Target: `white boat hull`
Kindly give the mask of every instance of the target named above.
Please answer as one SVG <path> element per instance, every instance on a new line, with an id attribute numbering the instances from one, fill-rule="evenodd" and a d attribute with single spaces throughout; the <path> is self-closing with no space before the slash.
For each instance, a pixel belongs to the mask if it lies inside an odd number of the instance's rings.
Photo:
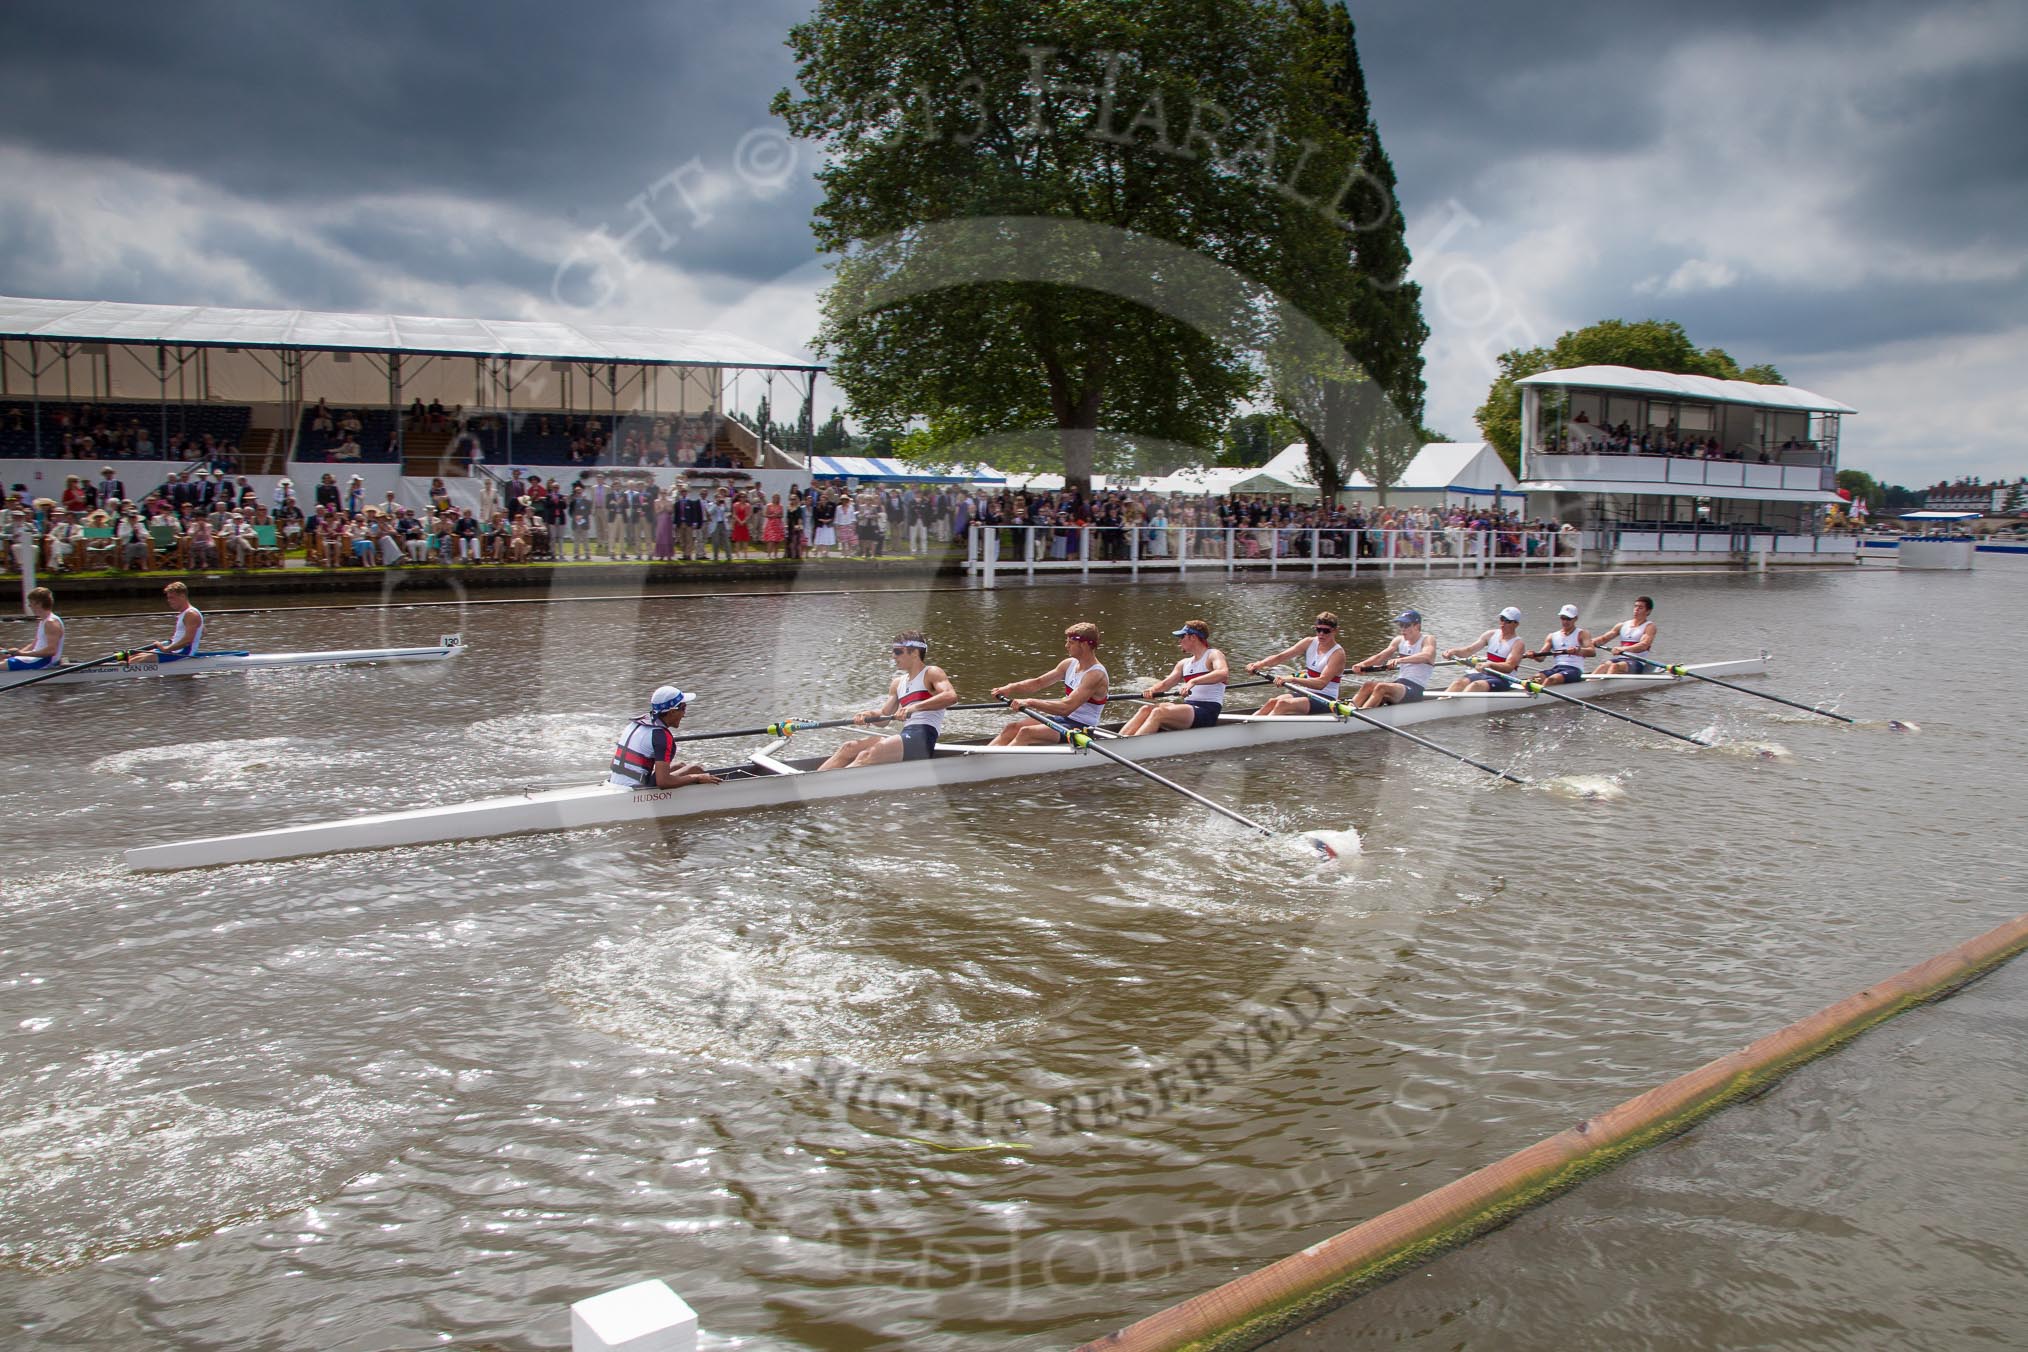
<path id="1" fill-rule="evenodd" d="M 877 795 L 1071 770 L 1116 770 L 1104 756 L 1062 747 L 998 748 L 943 743 L 933 759 L 826 773 L 808 773 L 818 760 L 778 761 L 778 742 L 740 765 L 716 773 L 731 776 L 721 785 L 644 791 L 600 785 L 550 790 L 240 834 L 137 847 L 124 852 L 126 865 L 137 870 L 171 870 L 582 828 L 705 814 L 737 812 L 838 798 Z M 1222 753 L 1380 730 L 1361 722 L 1323 716 L 1281 717 L 1229 716 L 1214 727 L 1107 741 L 1107 750 L 1136 761 Z M 1564 701 L 1519 693 L 1429 698 L 1375 713 L 1395 726 L 1560 706 Z M 1686 683 L 1668 675 L 1589 680 L 1581 687 L 1558 687 L 1575 697 L 1598 698 Z M 1721 678 L 1765 673 L 1764 657 L 1694 666 L 1688 669 Z"/>
<path id="2" fill-rule="evenodd" d="M 139 662 L 132 665 L 110 664 L 48 676 L 49 669 L 0 672 L 0 690 L 46 677 L 37 684 L 52 688 L 69 685 L 95 685 L 296 667 L 380 663 L 405 663 L 445 660 L 462 651 L 462 640 L 456 636 L 448 636 L 435 646 L 283 653 L 239 653 L 204 655 L 169 663 Z"/>

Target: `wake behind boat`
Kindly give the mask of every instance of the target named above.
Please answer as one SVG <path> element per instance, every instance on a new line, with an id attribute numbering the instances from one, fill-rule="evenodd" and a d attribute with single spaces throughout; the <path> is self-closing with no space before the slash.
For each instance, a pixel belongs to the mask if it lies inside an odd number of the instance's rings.
<path id="1" fill-rule="evenodd" d="M 76 663 L 74 669 L 46 668 L 0 672 L 0 691 L 21 684 L 40 683 L 50 686 L 121 683 L 130 681 L 294 667 L 399 662 L 403 663 L 447 660 L 463 650 L 461 636 L 446 635 L 434 646 L 300 652 L 200 651 L 191 656 L 167 663 L 101 664 Z"/>
<path id="2" fill-rule="evenodd" d="M 927 757 L 815 774 L 824 757 L 779 758 L 790 738 L 777 736 L 739 763 L 708 772 L 723 782 L 712 787 L 634 788 L 604 783 L 128 849 L 123 858 L 133 870 L 173 870 L 614 825 L 630 822 L 733 812 L 1059 772 L 1112 769 L 1107 759 L 1069 745 L 1016 745 L 939 741 Z M 1520 689 L 1507 692 L 1433 693 L 1420 701 L 1371 709 L 1368 722 L 1342 720 L 1329 714 L 1272 716 L 1229 712 L 1210 725 L 1149 736 L 1107 739 L 1107 751 L 1133 761 L 1225 754 L 1294 742 L 1377 731 L 1375 723 L 1397 726 L 1554 707 L 1562 702 Z M 1683 676 L 1656 674 L 1592 676 L 1562 689 L 1585 701 L 1685 683 Z M 1759 657 L 1686 666 L 1684 672 L 1724 678 L 1766 673 L 1766 654 Z M 1117 725 L 1100 725 L 1101 733 L 1117 731 Z"/>

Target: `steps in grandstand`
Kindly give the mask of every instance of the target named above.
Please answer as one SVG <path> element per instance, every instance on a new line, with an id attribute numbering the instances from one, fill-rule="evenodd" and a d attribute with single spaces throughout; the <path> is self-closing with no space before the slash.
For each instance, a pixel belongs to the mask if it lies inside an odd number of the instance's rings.
<path id="1" fill-rule="evenodd" d="M 278 475 L 286 473 L 286 451 L 282 444 L 281 430 L 274 428 L 249 428 L 241 436 L 238 446 L 238 455 L 242 473 L 250 475 Z"/>
<path id="2" fill-rule="evenodd" d="M 462 476 L 465 471 L 450 450 L 454 433 L 447 430 L 434 430 L 424 427 L 415 427 L 405 431 L 403 447 L 405 473 L 412 476 L 443 477 Z"/>

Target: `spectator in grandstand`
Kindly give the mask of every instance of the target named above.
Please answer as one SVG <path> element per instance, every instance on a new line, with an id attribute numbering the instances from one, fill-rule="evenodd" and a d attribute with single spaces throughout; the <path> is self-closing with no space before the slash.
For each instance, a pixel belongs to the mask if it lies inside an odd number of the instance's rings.
<path id="1" fill-rule="evenodd" d="M 243 570 L 250 566 L 256 537 L 253 525 L 246 520 L 244 511 L 234 510 L 227 514 L 226 520 L 218 535 L 218 539 L 230 568 Z"/>
<path id="2" fill-rule="evenodd" d="M 191 521 L 183 540 L 185 566 L 193 569 L 214 568 L 220 563 L 216 537 L 209 520 L 204 517 L 198 517 Z"/>

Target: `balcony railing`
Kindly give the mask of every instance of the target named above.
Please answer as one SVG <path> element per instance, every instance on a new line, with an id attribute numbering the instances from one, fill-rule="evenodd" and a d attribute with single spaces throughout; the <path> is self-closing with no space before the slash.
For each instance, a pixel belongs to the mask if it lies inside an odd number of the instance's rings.
<path id="1" fill-rule="evenodd" d="M 1830 466 L 1769 464 L 1650 455 L 1571 454 L 1530 454 L 1527 461 L 1525 484 L 1534 481 L 1664 484 L 1682 486 L 1687 493 L 1731 488 L 1835 491 L 1835 471 Z"/>

